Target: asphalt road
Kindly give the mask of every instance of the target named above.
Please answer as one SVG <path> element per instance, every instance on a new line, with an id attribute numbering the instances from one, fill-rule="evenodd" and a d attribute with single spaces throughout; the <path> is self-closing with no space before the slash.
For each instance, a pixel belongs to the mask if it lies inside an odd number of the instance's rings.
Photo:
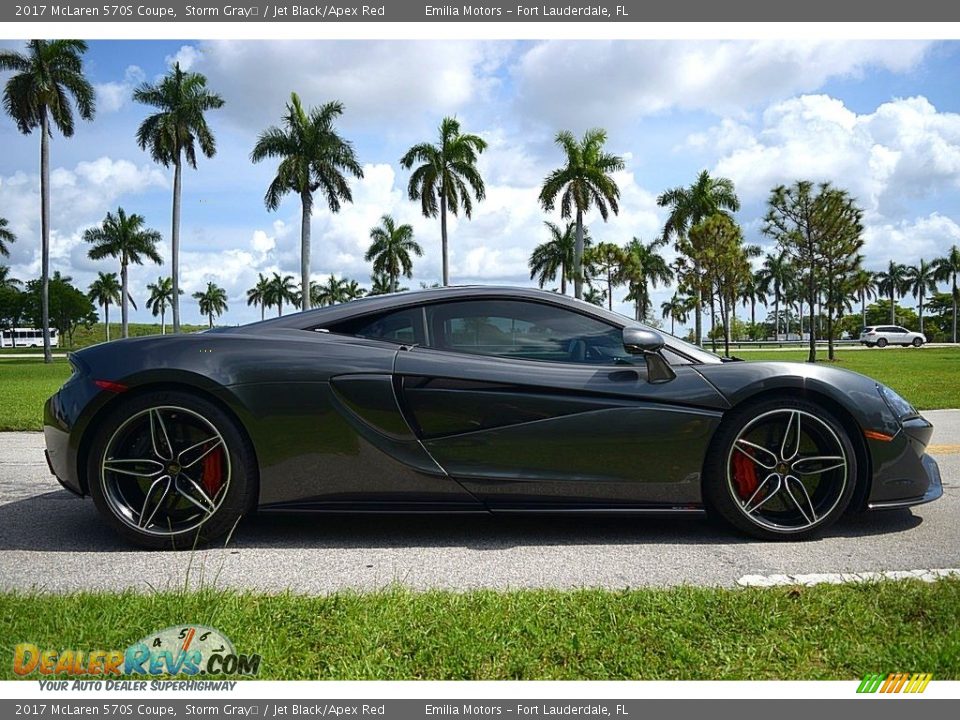
<path id="1" fill-rule="evenodd" d="M 42 436 L 37 433 L 0 433 L 0 589 L 66 591 L 79 589 L 172 588 L 201 582 L 257 590 L 321 593 L 344 588 L 373 589 L 396 583 L 415 588 L 628 587 L 688 584 L 731 586 L 747 575 L 840 573 L 960 567 L 960 410 L 926 412 L 937 428 L 931 445 L 944 474 L 945 494 L 940 501 L 910 510 L 874 513 L 841 521 L 823 539 L 802 543 L 765 543 L 744 539 L 717 528 L 700 517 L 630 518 L 357 517 L 349 518 L 259 516 L 242 523 L 229 546 L 190 552 L 133 552 L 100 522 L 91 500 L 79 500 L 62 489 L 48 473 L 42 454 Z"/>

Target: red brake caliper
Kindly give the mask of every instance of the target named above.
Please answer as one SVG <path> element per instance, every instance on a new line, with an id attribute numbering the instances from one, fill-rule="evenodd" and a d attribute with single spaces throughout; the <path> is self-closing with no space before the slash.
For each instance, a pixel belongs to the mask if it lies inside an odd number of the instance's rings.
<path id="1" fill-rule="evenodd" d="M 203 472 L 201 481 L 204 488 L 211 498 L 215 498 L 223 482 L 223 474 L 222 451 L 218 448 L 203 458 L 202 465 Z"/>
<path id="2" fill-rule="evenodd" d="M 757 489 L 758 483 L 755 464 L 743 451 L 737 451 L 733 457 L 733 478 L 736 483 L 739 496 L 745 500 L 749 499 Z"/>

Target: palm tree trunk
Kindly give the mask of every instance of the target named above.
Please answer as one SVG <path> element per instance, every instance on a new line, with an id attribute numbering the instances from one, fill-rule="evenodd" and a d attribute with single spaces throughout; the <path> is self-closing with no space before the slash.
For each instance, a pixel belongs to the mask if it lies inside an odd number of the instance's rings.
<path id="1" fill-rule="evenodd" d="M 894 290 L 892 286 L 892 280 L 891 282 L 890 297 L 889 297 L 891 305 L 890 316 L 890 324 L 895 326 L 896 322 L 895 313 L 895 309 Z"/>
<path id="2" fill-rule="evenodd" d="M 958 298 L 957 275 L 954 271 L 953 276 L 952 290 L 953 306 L 953 318 L 952 337 L 952 341 L 955 345 L 957 342 L 957 318 L 958 304 L 957 300 Z"/>
<path id="3" fill-rule="evenodd" d="M 774 340 L 778 340 L 779 338 L 780 319 L 779 315 L 780 299 L 780 294 L 778 288 L 775 292 L 775 305 Z"/>
<path id="4" fill-rule="evenodd" d="M 121 338 L 128 338 L 128 303 L 129 299 L 128 292 L 128 265 L 125 253 L 122 257 L 121 268 L 121 291 L 122 295 L 121 300 Z"/>
<path id="5" fill-rule="evenodd" d="M 265 321 L 265 307 L 266 307 L 265 303 L 261 302 L 260 304 L 261 308 L 261 321 Z"/>
<path id="6" fill-rule="evenodd" d="M 583 276 L 582 267 L 584 244 L 583 221 L 583 215 L 582 210 L 578 209 L 576 217 L 576 235 L 574 253 L 574 295 L 576 299 L 582 299 L 582 294 Z"/>
<path id="7" fill-rule="evenodd" d="M 560 286 L 562 295 L 566 295 L 566 281 L 567 269 L 565 263 L 561 263 L 561 267 L 560 269 L 561 273 L 561 277 Z"/>
<path id="8" fill-rule="evenodd" d="M 447 223 L 447 200 L 445 191 L 445 187 L 441 186 L 441 233 L 442 255 L 442 285 L 445 287 L 449 285 L 449 269 L 448 246 Z"/>
<path id="9" fill-rule="evenodd" d="M 109 313 L 109 302 L 104 304 L 105 322 L 105 337 L 107 342 L 111 341 L 110 340 L 110 336 Z"/>
<path id="10" fill-rule="evenodd" d="M 165 335 L 165 306 L 162 306 L 161 311 L 162 334 L 163 335 Z"/>
<path id="11" fill-rule="evenodd" d="M 608 264 L 607 275 L 607 280 L 608 310 L 612 312 L 612 274 L 610 266 Z"/>
<path id="12" fill-rule="evenodd" d="M 212 329 L 213 325 L 213 314 L 209 312 L 208 317 L 208 327 Z"/>
<path id="13" fill-rule="evenodd" d="M 672 311 L 671 311 L 670 315 L 671 323 L 671 335 L 675 335 L 675 317 Z"/>
<path id="14" fill-rule="evenodd" d="M 50 341 L 49 294 L 49 245 L 50 211 L 49 166 L 49 124 L 46 107 L 42 107 L 41 112 L 41 320 L 43 337 L 44 363 L 52 363 L 52 356 Z"/>
<path id="15" fill-rule="evenodd" d="M 310 289 L 310 267 L 311 233 L 310 219 L 312 214 L 312 196 L 309 191 L 302 191 L 301 196 L 302 209 L 301 228 L 301 290 L 302 298 L 301 306 L 304 311 L 309 310 L 311 306 Z"/>
<path id="16" fill-rule="evenodd" d="M 919 294 L 919 304 L 918 308 L 919 312 L 919 332 L 923 335 L 923 313 L 924 297 L 923 288 L 921 287 Z"/>
<path id="17" fill-rule="evenodd" d="M 700 286 L 700 273 L 699 262 L 694 262 L 694 275 L 695 279 L 694 298 L 695 302 L 694 306 L 695 316 L 695 331 L 694 344 L 700 346 L 702 342 L 702 290 Z"/>
<path id="18" fill-rule="evenodd" d="M 179 277 L 179 241 L 181 206 L 182 174 L 182 163 L 180 147 L 177 147 L 174 163 L 174 178 L 171 241 L 172 300 L 172 327 L 175 334 L 180 332 Z"/>
<path id="19" fill-rule="evenodd" d="M 860 294 L 861 304 L 862 322 L 862 326 L 866 328 L 866 307 L 865 303 L 866 297 L 866 291 L 861 288 Z"/>
<path id="20" fill-rule="evenodd" d="M 815 268 L 811 266 L 810 270 L 809 287 L 809 296 L 808 300 L 809 304 L 810 321 L 809 332 L 809 349 L 808 362 L 812 363 L 816 362 L 816 341 L 814 329 L 816 297 L 816 285 Z M 801 337 L 802 335 L 802 325 L 801 327 Z"/>
<path id="21" fill-rule="evenodd" d="M 715 317 L 716 313 L 715 306 L 715 297 L 711 288 L 710 303 L 710 313 L 711 329 L 710 333 L 712 350 L 715 354 L 716 351 L 716 328 Z"/>

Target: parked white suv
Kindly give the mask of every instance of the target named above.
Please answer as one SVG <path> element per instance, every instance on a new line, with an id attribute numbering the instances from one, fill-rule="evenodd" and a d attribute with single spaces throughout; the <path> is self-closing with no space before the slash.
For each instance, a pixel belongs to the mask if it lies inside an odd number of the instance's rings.
<path id="1" fill-rule="evenodd" d="M 920 347 L 926 342 L 926 336 L 920 333 L 911 331 L 899 326 L 886 325 L 882 326 L 870 326 L 863 328 L 859 338 L 860 343 L 869 347 L 875 346 L 881 348 L 891 345 L 896 345 Z"/>

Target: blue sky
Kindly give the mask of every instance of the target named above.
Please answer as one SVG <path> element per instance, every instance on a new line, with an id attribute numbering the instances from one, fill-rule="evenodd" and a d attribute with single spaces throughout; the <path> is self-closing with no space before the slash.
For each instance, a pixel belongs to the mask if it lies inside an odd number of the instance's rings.
<path id="1" fill-rule="evenodd" d="M 97 90 L 99 109 L 94 123 L 80 123 L 74 138 L 52 141 L 53 265 L 85 288 L 100 271 L 116 271 L 112 261 L 89 261 L 81 233 L 121 205 L 164 234 L 163 253 L 168 258 L 171 174 L 137 147 L 134 132 L 148 110 L 131 102 L 132 87 L 165 73 L 174 59 L 208 76 L 211 87 L 225 98 L 225 107 L 208 115 L 218 141 L 218 154 L 184 175 L 182 282 L 189 294 L 212 280 L 228 290 L 230 310 L 222 322 L 242 323 L 259 317 L 244 299 L 258 272 L 299 273 L 299 202 L 290 196 L 275 213 L 265 210 L 262 197 L 275 167 L 251 164 L 248 156 L 260 129 L 279 121 L 291 89 L 312 105 L 339 98 L 347 108 L 339 128 L 354 144 L 366 176 L 354 185 L 355 203 L 333 217 L 322 207 L 313 218 L 313 274 L 318 279 L 332 273 L 368 283 L 369 267 L 363 260 L 370 229 L 385 212 L 413 225 L 426 256 L 416 262 L 412 286 L 440 278 L 439 221 L 420 217 L 417 205 L 406 200 L 407 175 L 397 161 L 412 143 L 432 139 L 441 116 L 456 114 L 467 131 L 481 134 L 491 144 L 481 163 L 489 194 L 470 221 L 460 217 L 451 223 L 452 281 L 530 284 L 526 262 L 532 248 L 544 239 L 543 214 L 536 202 L 539 181 L 562 160 L 552 141 L 557 129 L 607 128 L 609 150 L 626 157 L 626 170 L 616 176 L 622 192 L 621 214 L 605 225 L 595 212 L 587 218 L 594 238 L 620 243 L 656 237 L 665 216 L 654 200 L 664 188 L 691 182 L 702 168 L 733 178 L 744 204 L 739 218 L 749 241 L 769 245 L 758 229 L 769 188 L 795 179 L 828 180 L 851 191 L 865 209 L 867 266 L 932 259 L 960 240 L 960 71 L 960 46 L 953 42 L 863 41 L 774 41 L 501 41 L 212 41 L 92 41 L 84 63 Z M 0 121 L 0 210 L 18 236 L 8 260 L 14 276 L 27 280 L 39 273 L 38 136 L 21 136 L 8 118 Z M 144 286 L 167 270 L 150 266 L 134 269 L 131 278 L 140 309 L 132 318 L 145 322 Z M 184 321 L 200 321 L 196 304 L 183 300 Z M 656 308 L 672 291 L 662 287 L 653 294 Z"/>

